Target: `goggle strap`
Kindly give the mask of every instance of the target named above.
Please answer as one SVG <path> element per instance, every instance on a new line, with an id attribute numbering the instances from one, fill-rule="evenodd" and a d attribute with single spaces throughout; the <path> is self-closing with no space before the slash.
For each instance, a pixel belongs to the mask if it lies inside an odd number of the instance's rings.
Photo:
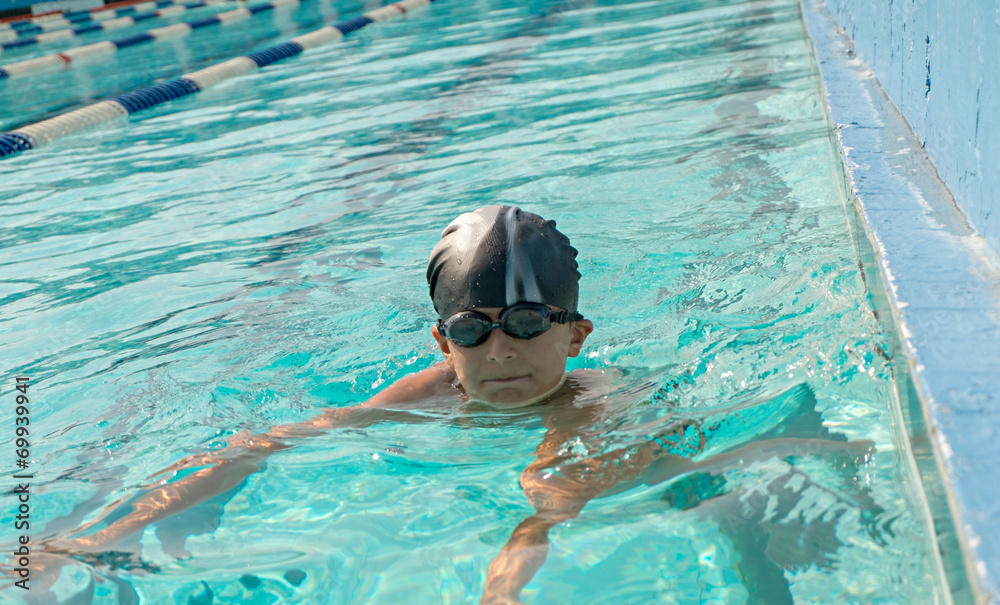
<path id="1" fill-rule="evenodd" d="M 553 322 L 562 324 L 571 321 L 580 321 L 584 319 L 582 315 L 576 312 L 571 312 L 564 309 L 556 313 L 551 316 Z"/>

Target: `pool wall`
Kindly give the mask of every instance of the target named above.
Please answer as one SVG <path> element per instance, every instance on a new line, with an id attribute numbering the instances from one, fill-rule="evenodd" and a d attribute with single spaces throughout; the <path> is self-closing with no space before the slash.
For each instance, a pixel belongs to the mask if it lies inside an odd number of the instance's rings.
<path id="1" fill-rule="evenodd" d="M 1000 99 L 1000 73 L 996 63 L 1000 56 L 1000 3 L 982 0 L 957 4 L 943 0 L 880 2 L 873 0 L 829 0 L 828 5 L 834 19 L 851 39 L 859 58 L 875 74 L 885 93 L 906 120 L 926 151 L 941 178 L 972 227 L 987 240 L 994 251 L 1000 251 L 1000 143 L 1000 122 L 994 118 Z"/>
<path id="2" fill-rule="evenodd" d="M 1000 571 L 1000 491 L 996 479 L 1000 474 L 1000 400 L 1000 246 L 996 171 L 980 169 L 997 165 L 997 123 L 994 119 L 997 91 L 998 9 L 981 6 L 948 12 L 941 1 L 880 5 L 859 0 L 801 0 L 805 23 L 813 43 L 829 115 L 844 166 L 844 184 L 858 218 L 861 240 L 859 247 L 875 308 L 898 334 L 897 381 L 901 403 L 915 457 L 927 451 L 920 479 L 932 514 L 954 602 L 1000 603 L 997 576 Z"/>

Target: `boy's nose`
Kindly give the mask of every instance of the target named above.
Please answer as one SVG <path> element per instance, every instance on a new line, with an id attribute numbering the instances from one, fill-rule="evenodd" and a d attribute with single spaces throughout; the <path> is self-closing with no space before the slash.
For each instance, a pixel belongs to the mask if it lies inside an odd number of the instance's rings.
<path id="1" fill-rule="evenodd" d="M 487 348 L 487 358 L 492 361 L 508 361 L 516 358 L 516 352 L 513 341 L 514 339 L 500 329 L 494 329 L 490 334 L 486 342 L 481 345 Z"/>

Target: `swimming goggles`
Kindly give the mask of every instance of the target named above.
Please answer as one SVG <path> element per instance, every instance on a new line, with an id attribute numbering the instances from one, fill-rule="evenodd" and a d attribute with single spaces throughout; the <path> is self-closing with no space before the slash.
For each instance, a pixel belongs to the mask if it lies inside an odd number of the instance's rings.
<path id="1" fill-rule="evenodd" d="M 553 323 L 565 323 L 584 319 L 581 314 L 564 310 L 555 311 L 546 305 L 537 303 L 518 303 L 503 310 L 495 323 L 486 315 L 470 310 L 458 313 L 445 320 L 438 320 L 439 331 L 447 338 L 459 346 L 468 347 L 478 346 L 487 340 L 491 331 L 499 328 L 512 337 L 523 339 L 530 339 L 540 335 L 549 330 Z"/>

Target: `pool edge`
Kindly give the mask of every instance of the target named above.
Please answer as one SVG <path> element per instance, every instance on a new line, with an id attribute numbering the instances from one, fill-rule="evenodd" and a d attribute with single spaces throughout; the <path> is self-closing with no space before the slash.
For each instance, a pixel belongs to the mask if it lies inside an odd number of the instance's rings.
<path id="1" fill-rule="evenodd" d="M 874 298 L 884 298 L 886 328 L 894 329 L 908 364 L 901 369 L 912 378 L 912 394 L 906 386 L 910 380 L 897 380 L 901 406 L 915 408 L 923 417 L 943 486 L 922 485 L 929 500 L 946 500 L 962 557 L 970 592 L 966 598 L 955 594 L 956 602 L 1000 602 L 1000 594 L 989 573 L 999 568 L 1000 548 L 988 538 L 996 532 L 990 521 L 1000 514 L 995 491 L 983 479 L 1000 475 L 991 416 L 995 394 L 1000 392 L 1000 373 L 995 369 L 1000 358 L 1000 324 L 997 319 L 1000 302 L 1000 263 L 981 237 L 972 232 L 908 125 L 888 100 L 874 76 L 855 55 L 852 44 L 832 18 L 823 0 L 799 0 L 805 26 L 811 40 L 830 119 L 844 171 L 846 189 L 874 258 L 863 268 L 871 272 L 869 286 Z"/>

